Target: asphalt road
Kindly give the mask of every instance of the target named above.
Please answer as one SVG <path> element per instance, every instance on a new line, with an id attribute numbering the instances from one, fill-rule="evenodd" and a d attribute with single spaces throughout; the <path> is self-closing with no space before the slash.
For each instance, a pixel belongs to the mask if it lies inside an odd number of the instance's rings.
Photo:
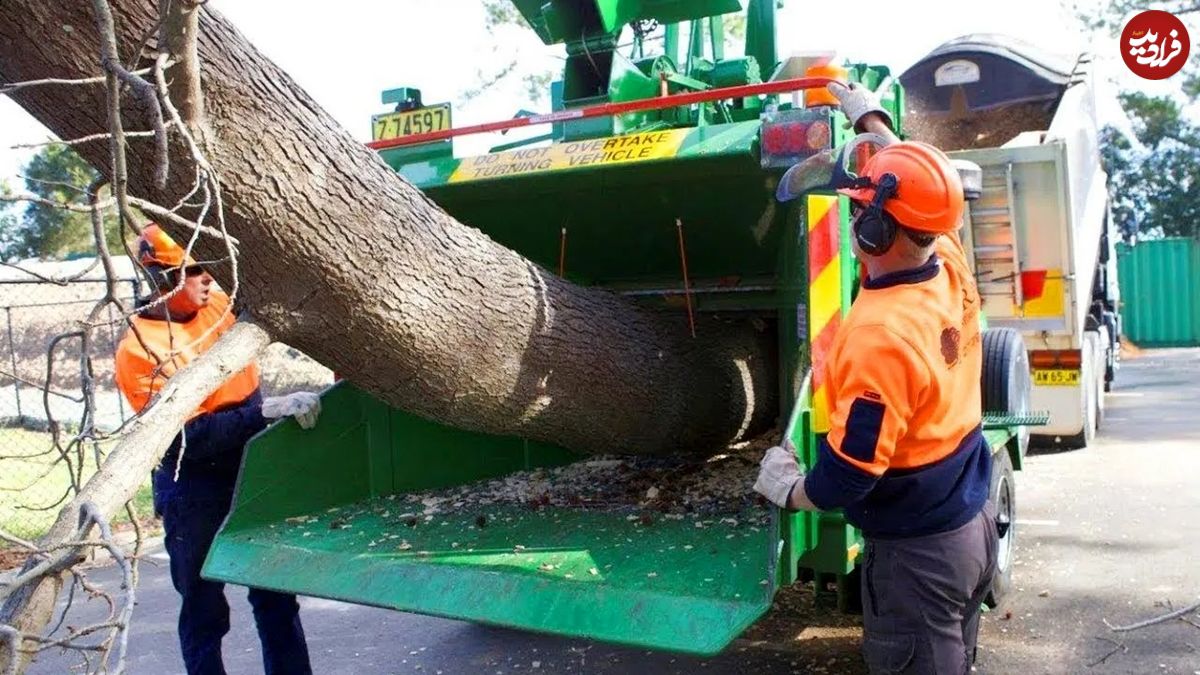
<path id="1" fill-rule="evenodd" d="M 985 616 L 978 673 L 1200 673 L 1200 616 L 1192 615 L 1195 626 L 1178 620 L 1127 633 L 1111 633 L 1103 621 L 1127 625 L 1200 600 L 1200 409 L 1200 349 L 1149 352 L 1124 364 L 1096 445 L 1085 451 L 1049 453 L 1028 457 L 1026 470 L 1018 474 L 1018 525 L 1017 590 L 1000 609 Z M 301 601 L 315 672 L 325 674 L 422 673 L 756 673 L 860 673 L 858 619 L 815 609 L 806 590 L 781 593 L 776 609 L 716 659 L 703 660 L 543 636 L 308 598 Z M 165 555 L 157 551 L 144 563 L 130 647 L 130 673 L 170 674 L 183 672 L 173 629 L 178 603 L 167 573 Z M 262 673 L 258 644 L 243 589 L 229 589 L 234 624 L 224 649 L 229 673 Z M 60 675 L 78 662 L 78 656 L 45 653 L 30 672 Z M 76 604 L 66 622 L 78 626 L 104 610 L 96 601 Z M 115 580 L 112 570 L 98 570 L 97 580 Z"/>

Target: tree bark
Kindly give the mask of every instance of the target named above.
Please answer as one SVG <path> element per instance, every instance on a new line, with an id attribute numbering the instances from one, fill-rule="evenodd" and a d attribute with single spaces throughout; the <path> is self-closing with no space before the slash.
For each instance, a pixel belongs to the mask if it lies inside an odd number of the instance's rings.
<path id="1" fill-rule="evenodd" d="M 775 421 L 777 385 L 773 334 L 740 322 L 701 321 L 694 339 L 680 313 L 666 315 L 641 308 L 610 292 L 573 286 L 467 226 L 457 222 L 352 137 L 218 13 L 205 7 L 199 11 L 199 52 L 211 165 L 220 173 L 228 230 L 240 240 L 241 298 L 273 338 L 299 348 L 370 393 L 395 406 L 457 427 L 551 442 L 583 452 L 647 453 L 714 450 Z M 98 76 L 98 38 L 92 13 L 78 0 L 5 0 L 0 3 L 0 80 Z M 13 96 L 18 103 L 64 139 L 106 130 L 103 86 L 31 88 Z M 192 176 L 174 143 L 171 179 L 165 192 L 153 187 L 153 141 L 129 140 L 130 193 L 170 205 L 190 188 Z M 152 0 L 111 0 L 124 57 L 158 17 Z M 105 144 L 87 144 L 78 150 L 102 172 L 110 165 Z M 126 95 L 127 129 L 149 128 L 136 100 Z M 201 259 L 222 258 L 224 245 L 202 235 L 197 250 Z M 353 54 L 330 55 L 330 76 L 353 62 Z"/>

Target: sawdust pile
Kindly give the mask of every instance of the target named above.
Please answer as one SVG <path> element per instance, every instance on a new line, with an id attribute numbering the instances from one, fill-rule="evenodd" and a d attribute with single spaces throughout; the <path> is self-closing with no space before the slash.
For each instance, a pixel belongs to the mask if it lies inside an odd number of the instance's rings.
<path id="1" fill-rule="evenodd" d="M 588 510 L 623 511 L 633 509 L 677 516 L 694 516 L 736 513 L 767 504 L 753 489 L 763 452 L 777 441 L 781 434 L 777 431 L 704 461 L 692 457 L 626 457 L 602 456 L 559 467 L 518 472 L 495 479 L 439 490 L 407 494 L 399 499 L 421 507 L 423 516 L 448 515 L 491 506 L 563 507 Z"/>
<path id="2" fill-rule="evenodd" d="M 1055 109 L 1047 103 L 1014 104 L 990 110 L 959 113 L 942 113 L 922 110 L 918 103 L 910 101 L 910 108 L 902 122 L 906 136 L 912 140 L 923 141 L 946 151 L 999 147 L 1021 133 L 1029 131 L 1043 131 L 1048 129 Z"/>

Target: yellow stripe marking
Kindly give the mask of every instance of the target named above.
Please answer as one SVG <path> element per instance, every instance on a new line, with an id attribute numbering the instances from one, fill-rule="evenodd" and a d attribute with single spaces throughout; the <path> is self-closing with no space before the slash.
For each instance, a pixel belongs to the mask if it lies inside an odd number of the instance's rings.
<path id="1" fill-rule="evenodd" d="M 839 314 L 841 301 L 840 286 L 841 277 L 840 268 L 840 256 L 836 256 L 820 273 L 810 287 L 809 299 L 810 305 L 810 339 L 814 340 L 835 315 Z"/>
<path id="2" fill-rule="evenodd" d="M 830 430 L 829 411 L 829 406 L 827 390 L 827 386 L 822 386 L 817 389 L 812 398 L 813 420 L 813 425 L 815 433 L 826 433 Z"/>
<path id="3" fill-rule="evenodd" d="M 815 228 L 828 213 L 837 203 L 837 197 L 821 196 L 810 196 L 808 199 L 808 228 L 810 231 Z"/>

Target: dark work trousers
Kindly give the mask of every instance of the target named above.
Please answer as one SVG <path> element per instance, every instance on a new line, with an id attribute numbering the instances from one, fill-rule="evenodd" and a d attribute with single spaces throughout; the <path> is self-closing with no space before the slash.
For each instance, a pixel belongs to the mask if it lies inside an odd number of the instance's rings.
<path id="1" fill-rule="evenodd" d="M 178 631 L 183 658 L 189 675 L 225 675 L 221 652 L 221 641 L 230 628 L 229 609 L 224 593 L 224 584 L 201 579 L 201 569 L 216 533 L 230 509 L 230 496 L 220 491 L 216 494 L 171 494 L 160 501 L 165 533 L 165 546 L 169 556 L 172 581 L 183 600 L 178 623 Z M 312 673 L 305 638 L 299 616 L 299 606 L 295 596 L 251 588 L 248 594 L 261 644 L 266 675 L 307 675 Z"/>
<path id="2" fill-rule="evenodd" d="M 932 535 L 896 540 L 868 540 L 862 578 L 864 617 L 863 654 L 872 675 L 961 675 L 970 671 L 975 656 L 981 607 L 996 569 L 998 538 L 994 507 L 989 501 L 976 517 L 958 529 Z"/>

